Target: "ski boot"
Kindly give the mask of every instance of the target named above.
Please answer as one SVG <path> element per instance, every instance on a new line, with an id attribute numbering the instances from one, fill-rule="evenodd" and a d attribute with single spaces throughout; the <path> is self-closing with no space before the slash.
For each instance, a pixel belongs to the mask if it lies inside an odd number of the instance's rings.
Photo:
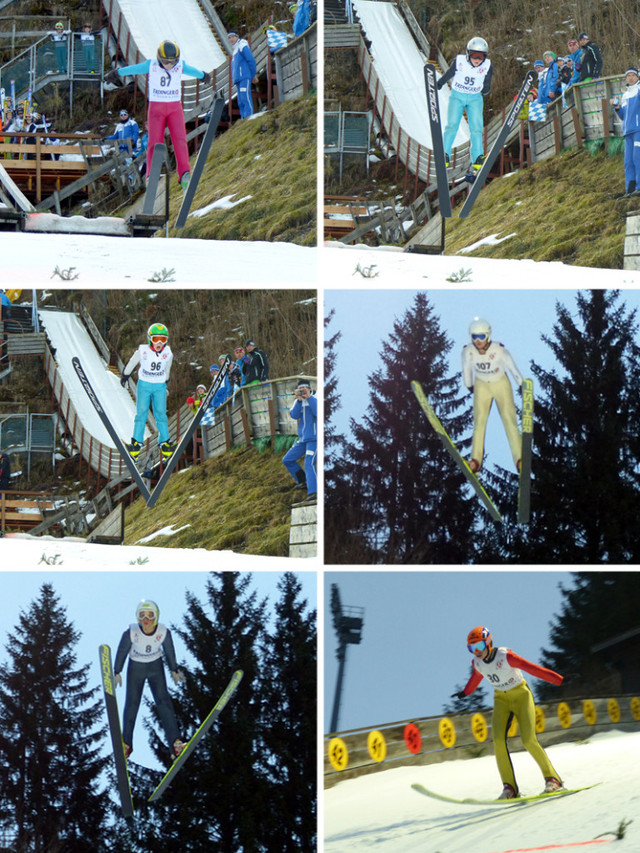
<path id="1" fill-rule="evenodd" d="M 309 493 L 305 499 L 301 501 L 301 505 L 315 505 L 317 502 L 317 493 Z"/>
<path id="2" fill-rule="evenodd" d="M 563 789 L 563 784 L 558 778 L 554 777 L 545 777 L 545 784 L 544 793 L 554 793 Z"/>
<path id="3" fill-rule="evenodd" d="M 480 471 L 481 466 L 479 462 L 475 458 L 471 458 L 468 463 L 468 466 L 473 473 L 476 474 Z"/>
<path id="4" fill-rule="evenodd" d="M 444 158 L 445 156 L 445 166 L 448 170 L 450 167 L 450 160 L 449 155 L 445 153 Z"/>
<path id="5" fill-rule="evenodd" d="M 465 176 L 465 180 L 470 183 L 474 182 L 478 174 L 481 169 L 485 159 L 485 155 L 480 155 L 476 160 L 470 167 L 469 171 Z"/>
<path id="6" fill-rule="evenodd" d="M 173 760 L 179 757 L 179 756 L 186 747 L 187 743 L 178 738 L 174 741 L 173 746 Z"/>
<path id="7" fill-rule="evenodd" d="M 189 185 L 191 177 L 191 172 L 185 172 L 181 177 L 179 182 L 183 190 L 186 190 Z"/>
<path id="8" fill-rule="evenodd" d="M 131 443 L 125 445 L 127 450 L 134 461 L 137 461 L 138 458 L 142 449 L 142 444 L 132 437 Z"/>
<path id="9" fill-rule="evenodd" d="M 168 440 L 159 444 L 163 459 L 166 461 L 172 456 L 177 446 L 176 442 Z"/>
<path id="10" fill-rule="evenodd" d="M 505 782 L 502 792 L 497 799 L 501 800 L 506 799 L 513 799 L 517 797 L 518 793 L 516 789 L 511 785 Z"/>
<path id="11" fill-rule="evenodd" d="M 128 759 L 132 752 L 132 747 L 125 743 L 123 743 L 123 748 L 125 759 L 129 760 Z"/>
<path id="12" fill-rule="evenodd" d="M 295 490 L 301 489 L 306 487 L 306 478 L 304 473 L 301 469 L 300 471 L 296 472 L 296 483 L 294 487 Z"/>

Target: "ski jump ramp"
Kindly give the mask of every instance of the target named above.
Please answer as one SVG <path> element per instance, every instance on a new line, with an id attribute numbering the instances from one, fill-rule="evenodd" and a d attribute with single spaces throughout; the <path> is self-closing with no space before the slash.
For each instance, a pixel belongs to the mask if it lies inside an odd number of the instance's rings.
<path id="1" fill-rule="evenodd" d="M 360 61 L 363 75 L 386 133 L 400 160 L 411 172 L 427 183 L 431 183 L 430 155 L 432 148 L 424 81 L 424 66 L 428 58 L 418 45 L 405 18 L 396 4 L 379 0 L 353 0 L 353 8 L 361 27 L 362 34 L 370 44 L 368 49 L 361 42 Z M 454 143 L 454 148 L 469 147 L 469 133 L 464 117 Z M 450 90 L 446 85 L 439 93 L 440 114 L 445 124 Z"/>

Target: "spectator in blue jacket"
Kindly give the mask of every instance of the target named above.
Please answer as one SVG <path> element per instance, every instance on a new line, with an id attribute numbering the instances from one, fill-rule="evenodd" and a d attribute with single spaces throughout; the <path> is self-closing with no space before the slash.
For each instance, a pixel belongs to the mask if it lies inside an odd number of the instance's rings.
<path id="1" fill-rule="evenodd" d="M 257 65 L 248 42 L 240 38 L 236 32 L 228 32 L 228 38 L 233 48 L 232 59 L 232 78 L 237 90 L 237 100 L 241 118 L 249 118 L 253 113 L 253 104 L 251 92 L 251 83 L 257 83 Z"/>
<path id="2" fill-rule="evenodd" d="M 543 60 L 546 66 L 546 71 L 542 77 L 540 83 L 538 101 L 542 104 L 547 104 L 554 100 L 559 94 L 558 73 L 558 66 L 556 58 L 556 54 L 552 51 L 545 51 L 543 55 Z"/>
<path id="3" fill-rule="evenodd" d="M 583 52 L 577 40 L 572 38 L 567 43 L 572 64 L 572 74 L 569 86 L 572 85 L 580 81 L 580 65 Z"/>
<path id="4" fill-rule="evenodd" d="M 624 161 L 626 192 L 622 197 L 636 196 L 640 194 L 640 104 L 639 89 L 640 77 L 637 68 L 629 68 L 625 74 L 627 88 L 621 98 L 612 98 L 611 103 L 618 115 L 622 120 L 622 127 L 625 144 L 625 152 Z"/>
<path id="5" fill-rule="evenodd" d="M 224 379 L 221 385 L 215 394 L 212 401 L 211 407 L 214 409 L 221 405 L 228 399 L 231 394 L 231 390 L 228 375 Z M 210 368 L 211 379 L 214 381 L 220 369 L 220 364 L 212 364 Z"/>
<path id="6" fill-rule="evenodd" d="M 318 404 L 317 399 L 313 394 L 309 381 L 304 379 L 299 381 L 294 393 L 295 400 L 290 410 L 290 417 L 298 420 L 298 440 L 287 452 L 283 458 L 283 463 L 298 485 L 302 485 L 303 475 L 306 482 L 307 490 L 307 497 L 303 503 L 313 504 L 317 499 L 317 412 Z M 304 459 L 304 476 L 298 463 L 299 459 Z"/>
<path id="7" fill-rule="evenodd" d="M 105 140 L 118 140 L 119 144 L 119 150 L 124 151 L 135 152 L 139 135 L 139 128 L 137 122 L 131 117 L 126 109 L 121 109 L 119 116 L 119 121 L 115 128 L 114 133 L 109 136 L 105 137 Z M 129 138 L 131 141 L 131 146 L 126 142 Z"/>

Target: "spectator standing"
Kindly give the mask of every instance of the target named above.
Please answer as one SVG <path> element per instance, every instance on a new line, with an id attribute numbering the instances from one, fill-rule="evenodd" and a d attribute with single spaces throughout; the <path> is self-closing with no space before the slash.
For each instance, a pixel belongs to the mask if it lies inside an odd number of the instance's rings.
<path id="1" fill-rule="evenodd" d="M 625 143 L 624 163 L 626 192 L 620 197 L 627 197 L 640 195 L 640 106 L 639 87 L 640 79 L 638 69 L 634 68 L 628 68 L 625 74 L 627 88 L 621 98 L 611 98 L 611 104 L 622 121 L 622 130 Z"/>
<path id="2" fill-rule="evenodd" d="M 603 63 L 600 49 L 597 44 L 591 41 L 588 35 L 583 32 L 578 37 L 580 45 L 582 49 L 582 55 L 580 63 L 579 76 L 579 82 L 585 82 L 600 77 Z"/>
<path id="3" fill-rule="evenodd" d="M 572 66 L 572 74 L 570 82 L 570 86 L 580 81 L 580 63 L 583 52 L 577 40 L 575 39 L 570 39 L 567 44 L 569 51 L 568 59 L 570 58 Z"/>
<path id="4" fill-rule="evenodd" d="M 85 63 L 86 71 L 90 74 L 95 74 L 95 33 L 92 31 L 90 23 L 84 23 L 80 38 L 82 50 Z"/>
<path id="5" fill-rule="evenodd" d="M 0 453 L 0 491 L 4 491 L 9 489 L 9 484 L 11 472 L 11 467 L 9 455 L 4 451 Z"/>
<path id="6" fill-rule="evenodd" d="M 313 394 L 309 380 L 300 380 L 294 392 L 295 399 L 290 411 L 290 417 L 299 421 L 298 430 L 298 440 L 283 458 L 283 463 L 298 485 L 301 483 L 299 460 L 304 458 L 304 475 L 307 487 L 307 497 L 303 503 L 314 503 L 317 499 L 317 474 L 316 470 L 317 452 L 317 399 Z"/>
<path id="7" fill-rule="evenodd" d="M 235 360 L 232 364 L 232 368 L 229 374 L 230 379 L 233 389 L 242 387 L 247 382 L 242 370 L 246 357 L 245 348 L 240 346 L 234 349 L 234 356 Z"/>
<path id="8" fill-rule="evenodd" d="M 11 313 L 11 308 L 12 304 L 5 290 L 3 288 L 0 292 L 1 314 L 1 318 L 3 322 L 10 319 Z"/>
<path id="9" fill-rule="evenodd" d="M 105 137 L 105 140 L 118 140 L 118 146 L 120 151 L 130 152 L 133 155 L 137 145 L 139 136 L 139 128 L 137 123 L 134 118 L 130 117 L 127 109 L 121 109 L 119 116 L 119 121 L 116 125 L 114 133 L 109 136 Z M 131 145 L 128 144 L 127 140 L 131 140 Z"/>
<path id="10" fill-rule="evenodd" d="M 54 30 L 47 33 L 51 38 L 54 44 L 56 59 L 58 73 L 66 74 L 68 67 L 68 37 L 71 33 L 71 30 L 65 30 L 62 22 L 57 22 Z M 51 71 L 47 73 L 55 73 Z"/>
<path id="11" fill-rule="evenodd" d="M 230 395 L 230 384 L 228 375 L 227 375 L 216 392 L 211 403 L 211 408 L 216 409 L 228 399 Z M 221 368 L 219 364 L 212 364 L 210 367 L 211 380 L 214 381 Z"/>
<path id="12" fill-rule="evenodd" d="M 206 393 L 207 389 L 205 385 L 199 384 L 194 395 L 187 398 L 186 403 L 193 412 L 197 413 L 200 407 L 201 407 L 202 401 Z"/>
<path id="13" fill-rule="evenodd" d="M 241 118 L 249 118 L 253 113 L 253 104 L 251 90 L 251 83 L 257 83 L 257 64 L 247 40 L 239 37 L 237 33 L 232 31 L 227 34 L 233 48 L 232 57 L 232 78 L 237 90 L 237 100 Z"/>
<path id="14" fill-rule="evenodd" d="M 546 69 L 539 86 L 538 102 L 542 104 L 547 104 L 554 100 L 558 94 L 558 66 L 555 53 L 552 51 L 545 51 L 543 55 L 543 60 L 546 66 Z"/>
<path id="15" fill-rule="evenodd" d="M 243 369 L 246 385 L 256 384 L 267 381 L 269 374 L 269 363 L 265 352 L 257 347 L 253 340 L 250 339 L 245 342 L 244 348 L 249 360 L 245 362 Z"/>

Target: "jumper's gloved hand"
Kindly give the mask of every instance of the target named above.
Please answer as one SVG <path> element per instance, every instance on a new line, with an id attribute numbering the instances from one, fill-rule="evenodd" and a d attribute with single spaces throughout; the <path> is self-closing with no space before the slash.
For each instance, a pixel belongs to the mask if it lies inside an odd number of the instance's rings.
<path id="1" fill-rule="evenodd" d="M 130 377 L 131 376 L 123 373 L 120 380 L 120 383 L 123 388 L 127 386 L 126 385 Z"/>
<path id="2" fill-rule="evenodd" d="M 115 673 L 115 678 L 116 686 L 121 687 L 122 685 L 122 677 L 120 673 L 116 674 Z"/>
<path id="3" fill-rule="evenodd" d="M 462 699 L 466 697 L 468 695 L 463 692 L 465 691 L 459 691 L 452 694 L 451 693 L 451 698 Z"/>
<path id="4" fill-rule="evenodd" d="M 210 84 L 212 79 L 210 74 L 209 73 L 205 71 L 204 74 L 203 78 L 201 78 L 201 82 L 206 85 Z"/>
<path id="5" fill-rule="evenodd" d="M 119 87 L 123 86 L 123 79 L 118 73 L 117 69 L 113 68 L 105 77 L 105 82 Z"/>
<path id="6" fill-rule="evenodd" d="M 173 680 L 176 685 L 181 682 L 186 682 L 186 677 L 182 671 L 179 670 L 171 673 Z"/>

